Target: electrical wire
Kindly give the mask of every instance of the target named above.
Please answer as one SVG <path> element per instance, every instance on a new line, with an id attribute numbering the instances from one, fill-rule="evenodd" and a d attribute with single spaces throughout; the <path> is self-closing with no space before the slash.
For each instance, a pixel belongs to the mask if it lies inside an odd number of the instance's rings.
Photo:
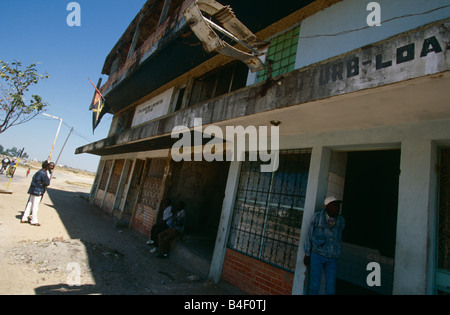
<path id="1" fill-rule="evenodd" d="M 294 38 L 306 39 L 310 39 L 322 37 L 332 37 L 339 36 L 355 32 L 364 30 L 373 27 L 368 25 L 363 27 L 349 30 L 347 30 L 332 34 L 320 34 L 304 36 L 299 36 Z M 380 24 L 384 24 L 396 20 L 401 19 L 428 14 L 450 7 L 450 5 L 446 5 L 439 7 L 426 11 L 418 13 L 413 13 L 395 17 L 380 22 Z M 64 125 L 69 128 L 73 128 L 73 133 L 78 136 L 89 142 L 94 142 L 93 140 L 79 132 L 74 128 L 63 121 Z"/>
<path id="2" fill-rule="evenodd" d="M 359 28 L 350 30 L 342 31 L 337 33 L 331 34 L 322 34 L 303 36 L 298 37 L 301 39 L 309 39 L 321 37 L 331 37 L 343 35 L 371 28 L 373 26 L 367 26 Z M 447 5 L 429 10 L 424 12 L 407 14 L 400 16 L 391 18 L 384 21 L 381 21 L 380 24 L 382 24 L 390 22 L 399 19 L 407 18 L 415 16 L 425 15 L 440 10 L 450 7 L 450 5 Z"/>

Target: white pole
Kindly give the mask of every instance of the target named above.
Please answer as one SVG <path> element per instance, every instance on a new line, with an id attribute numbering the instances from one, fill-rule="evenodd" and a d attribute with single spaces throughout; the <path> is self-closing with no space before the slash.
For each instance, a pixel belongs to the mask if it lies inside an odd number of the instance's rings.
<path id="1" fill-rule="evenodd" d="M 55 138 L 51 149 L 50 154 L 47 160 L 49 162 L 50 162 L 52 155 L 54 147 L 56 143 L 57 138 L 59 133 L 62 122 L 62 118 L 57 117 L 43 113 L 43 115 L 56 119 L 60 120 L 60 121 Z"/>

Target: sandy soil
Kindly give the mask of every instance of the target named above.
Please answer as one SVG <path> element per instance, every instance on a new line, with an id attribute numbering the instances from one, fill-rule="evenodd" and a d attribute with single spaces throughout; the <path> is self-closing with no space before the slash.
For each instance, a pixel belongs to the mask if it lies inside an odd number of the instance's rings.
<path id="1" fill-rule="evenodd" d="M 233 293 L 225 284 L 217 285 L 201 279 L 172 259 L 160 259 L 150 252 L 143 237 L 130 230 L 116 228 L 110 216 L 97 207 L 88 203 L 87 198 L 94 177 L 84 174 L 78 174 L 56 169 L 50 186 L 40 205 L 39 216 L 40 227 L 19 223 L 28 198 L 27 191 L 31 178 L 37 169 L 32 169 L 30 176 L 26 178 L 26 168 L 19 167 L 7 190 L 7 186 L 10 178 L 0 174 L 0 202 L 0 291 L 1 295 L 66 294 L 138 294 L 159 295 L 163 294 L 190 295 L 219 295 Z"/>

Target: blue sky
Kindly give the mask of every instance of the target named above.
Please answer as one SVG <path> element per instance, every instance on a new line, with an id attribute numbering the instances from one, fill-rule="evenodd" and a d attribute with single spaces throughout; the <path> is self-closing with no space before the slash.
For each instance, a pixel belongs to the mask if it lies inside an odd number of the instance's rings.
<path id="1" fill-rule="evenodd" d="M 56 160 L 70 131 L 70 127 L 74 127 L 74 132 L 70 136 L 58 163 L 81 169 L 96 171 L 99 160 L 98 156 L 88 154 L 74 155 L 75 149 L 91 142 L 106 138 L 113 115 L 106 115 L 93 134 L 92 129 L 92 112 L 88 109 L 95 91 L 88 78 L 97 84 L 106 57 L 147 0 L 83 0 L 75 1 L 81 6 L 81 26 L 68 27 L 66 20 L 71 11 L 67 11 L 67 6 L 72 0 L 0 0 L 2 15 L 0 22 L 0 59 L 11 63 L 15 59 L 20 61 L 26 66 L 32 63 L 38 63 L 38 73 L 48 73 L 51 77 L 40 82 L 31 92 L 39 95 L 50 104 L 46 113 L 61 118 L 63 122 L 51 160 Z M 0 143 L 5 149 L 15 147 L 26 150 L 31 159 L 46 160 L 50 152 L 59 124 L 59 120 L 40 115 L 32 121 L 9 129 L 0 135 Z M 103 83 L 108 78 L 103 75 Z"/>

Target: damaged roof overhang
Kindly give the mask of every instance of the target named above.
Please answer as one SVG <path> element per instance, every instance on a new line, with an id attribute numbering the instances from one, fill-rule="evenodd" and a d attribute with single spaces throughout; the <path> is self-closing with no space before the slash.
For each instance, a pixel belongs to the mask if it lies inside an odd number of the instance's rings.
<path id="1" fill-rule="evenodd" d="M 179 141 L 181 137 L 188 137 L 188 132 L 184 132 L 178 138 L 174 138 L 170 135 L 166 135 L 144 140 L 143 141 L 120 144 L 121 142 L 119 136 L 115 136 L 107 138 L 83 147 L 77 148 L 75 154 L 87 153 L 101 156 L 123 154 L 133 152 L 142 152 L 146 151 L 170 149 L 173 148 L 174 144 Z M 194 138 L 201 139 L 202 145 L 206 145 L 212 139 L 205 138 L 196 131 L 190 130 L 189 134 L 191 138 L 191 143 L 195 143 Z M 226 140 L 222 138 L 222 143 L 225 144 Z M 216 139 L 217 142 L 220 139 Z"/>
<path id="2" fill-rule="evenodd" d="M 169 32 L 163 36 L 157 49 L 138 67 L 129 70 L 126 77 L 116 86 L 109 91 L 105 96 L 106 101 L 111 108 L 112 113 L 117 113 L 157 89 L 215 56 L 215 54 L 207 54 L 198 39 L 191 31 L 186 22 L 176 33 Z M 267 27 L 283 18 L 313 2 L 312 0 L 284 0 L 282 6 L 271 0 L 218 0 L 221 4 L 230 6 L 240 21 L 250 30 L 255 33 Z M 151 3 L 156 2 L 151 0 L 144 6 L 143 11 Z M 131 32 L 134 27 L 130 26 L 127 32 Z M 130 36 L 125 33 L 122 37 Z"/>
<path id="3" fill-rule="evenodd" d="M 139 37 L 147 37 L 152 35 L 145 31 L 148 28 L 153 30 L 154 26 L 148 24 L 155 24 L 158 22 L 159 16 L 154 13 L 158 13 L 162 6 L 162 2 L 158 0 L 148 0 L 144 5 L 140 11 L 133 20 L 122 35 L 116 44 L 110 52 L 106 58 L 102 70 L 102 74 L 109 75 L 111 70 L 112 64 L 118 55 L 122 55 L 123 59 L 127 57 L 124 55 L 127 51 L 124 46 L 129 45 L 131 42 L 140 20 L 142 15 L 142 20 L 146 21 L 146 28 L 142 28 L 141 33 Z"/>

